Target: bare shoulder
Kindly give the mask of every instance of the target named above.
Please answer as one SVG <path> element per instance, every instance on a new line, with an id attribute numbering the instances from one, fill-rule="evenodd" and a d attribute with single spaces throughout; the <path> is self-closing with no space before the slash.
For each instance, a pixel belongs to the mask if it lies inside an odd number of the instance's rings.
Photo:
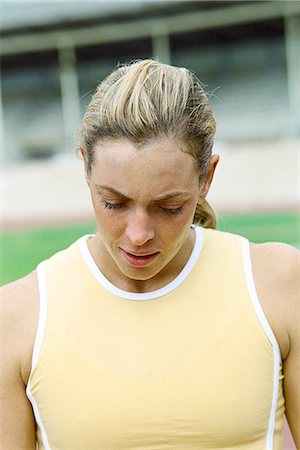
<path id="1" fill-rule="evenodd" d="M 299 320 L 300 300 L 300 253 L 295 247 L 282 243 L 265 243 L 263 244 L 251 244 L 251 257 L 255 284 L 262 306 L 279 342 L 284 357 L 288 355 L 290 343 L 290 337 L 293 333 L 295 325 L 295 321 Z"/>
<path id="2" fill-rule="evenodd" d="M 290 245 L 282 243 L 266 243 L 262 244 L 251 244 L 251 257 L 255 279 L 259 280 L 263 279 L 263 284 L 272 291 L 275 291 L 282 296 L 282 301 L 284 301 L 286 306 L 288 300 L 290 303 L 299 302 L 300 298 L 300 252 L 294 247 Z"/>
<path id="3" fill-rule="evenodd" d="M 266 263 L 270 266 L 273 266 L 273 270 L 277 270 L 281 273 L 285 272 L 286 274 L 291 275 L 292 273 L 291 271 L 299 269 L 300 261 L 300 251 L 294 247 L 288 244 L 279 242 L 266 242 L 268 243 L 257 244 L 251 243 L 251 253 L 254 258 L 259 262 Z"/>
<path id="4" fill-rule="evenodd" d="M 1 288 L 1 302 L 3 330 L 3 338 L 10 364 L 11 369 L 19 370 L 23 382 L 26 384 L 30 371 L 31 359 L 38 321 L 39 311 L 39 299 L 38 284 L 36 272 L 33 272 L 25 277 L 12 283 L 6 285 Z"/>

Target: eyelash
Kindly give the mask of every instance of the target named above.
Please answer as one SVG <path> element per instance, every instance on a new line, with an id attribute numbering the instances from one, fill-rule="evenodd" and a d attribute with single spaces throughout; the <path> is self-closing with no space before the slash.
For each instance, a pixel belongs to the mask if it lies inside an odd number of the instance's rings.
<path id="1" fill-rule="evenodd" d="M 126 206 L 126 203 L 118 203 L 116 204 L 103 201 L 103 204 L 104 208 L 111 210 L 117 210 L 121 209 Z M 165 208 L 161 207 L 159 208 L 167 214 L 174 215 L 183 213 L 184 207 L 182 204 L 180 207 L 176 208 Z"/>
<path id="2" fill-rule="evenodd" d="M 125 205 L 125 203 L 121 203 L 115 204 L 104 201 L 103 202 L 104 208 L 111 209 L 120 209 L 124 207 Z"/>
<path id="3" fill-rule="evenodd" d="M 169 208 L 161 208 L 162 210 L 168 214 L 174 215 L 178 214 L 182 214 L 184 209 L 184 207 L 182 204 L 180 207 L 171 209 Z"/>

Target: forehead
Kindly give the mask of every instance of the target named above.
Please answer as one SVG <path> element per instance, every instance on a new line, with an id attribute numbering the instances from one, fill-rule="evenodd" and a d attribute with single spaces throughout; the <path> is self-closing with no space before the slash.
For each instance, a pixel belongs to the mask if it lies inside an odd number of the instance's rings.
<path id="1" fill-rule="evenodd" d="M 96 184 L 106 185 L 123 193 L 131 198 L 140 197 L 148 198 L 162 195 L 176 189 L 189 190 L 193 189 L 198 183 L 198 178 L 193 157 L 181 147 L 177 143 L 174 139 L 168 138 L 163 138 L 150 141 L 143 145 L 137 146 L 127 139 L 117 140 L 109 140 L 97 145 L 95 149 L 94 163 L 92 167 L 91 175 L 93 180 Z"/>
<path id="2" fill-rule="evenodd" d="M 185 148 L 185 147 L 177 142 L 172 138 L 165 137 L 151 140 L 144 144 L 137 145 L 127 139 L 109 140 L 99 143 L 95 146 L 94 161 L 93 165 L 96 170 L 107 169 L 113 168 L 114 170 L 125 169 L 130 172 L 135 171 L 149 172 L 154 167 L 156 173 L 169 172 L 173 169 L 178 168 L 182 172 L 195 170 L 195 163 L 194 159 Z"/>

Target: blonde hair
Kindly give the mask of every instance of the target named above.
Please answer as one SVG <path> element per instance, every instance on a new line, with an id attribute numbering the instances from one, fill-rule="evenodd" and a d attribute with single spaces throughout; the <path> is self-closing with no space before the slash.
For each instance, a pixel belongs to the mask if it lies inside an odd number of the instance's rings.
<path id="1" fill-rule="evenodd" d="M 194 157 L 199 173 L 199 181 L 204 180 L 212 152 L 213 142 L 216 126 L 212 111 L 207 97 L 200 82 L 194 74 L 188 70 L 161 63 L 155 60 L 148 59 L 135 62 L 119 67 L 100 83 L 94 94 L 83 118 L 79 133 L 80 144 L 84 149 L 87 156 L 87 169 L 91 170 L 94 158 L 94 147 L 100 140 L 127 138 L 137 144 L 143 144 L 151 139 L 166 136 L 171 136 L 180 143 L 184 145 L 184 149 Z M 216 228 L 216 216 L 208 203 L 205 201 L 196 208 L 193 223 L 212 228 Z"/>

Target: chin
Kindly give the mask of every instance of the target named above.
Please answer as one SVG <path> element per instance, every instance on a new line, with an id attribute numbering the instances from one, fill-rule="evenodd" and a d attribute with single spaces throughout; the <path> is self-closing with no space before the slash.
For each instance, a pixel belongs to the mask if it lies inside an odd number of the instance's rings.
<path id="1" fill-rule="evenodd" d="M 139 268 L 137 269 L 133 268 L 130 270 L 121 270 L 124 276 L 130 279 L 138 281 L 146 281 L 156 276 L 159 271 L 158 272 L 154 271 L 150 271 L 145 268 Z"/>
<path id="2" fill-rule="evenodd" d="M 148 266 L 136 267 L 124 264 L 123 261 L 119 263 L 121 264 L 117 264 L 118 268 L 123 275 L 123 276 L 128 278 L 128 279 L 140 281 L 146 281 L 151 279 L 161 272 L 165 266 L 166 265 L 155 265 L 155 267 L 150 265 Z"/>

